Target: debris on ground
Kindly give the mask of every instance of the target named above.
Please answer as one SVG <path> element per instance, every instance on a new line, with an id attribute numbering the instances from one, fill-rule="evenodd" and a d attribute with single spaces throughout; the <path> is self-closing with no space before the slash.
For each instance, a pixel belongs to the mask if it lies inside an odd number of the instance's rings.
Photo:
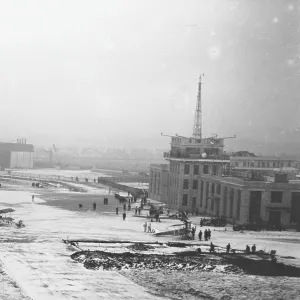
<path id="1" fill-rule="evenodd" d="M 138 251 L 146 251 L 154 249 L 155 247 L 148 245 L 142 244 L 144 243 L 136 243 L 134 244 L 127 247 L 127 248 L 131 250 Z"/>

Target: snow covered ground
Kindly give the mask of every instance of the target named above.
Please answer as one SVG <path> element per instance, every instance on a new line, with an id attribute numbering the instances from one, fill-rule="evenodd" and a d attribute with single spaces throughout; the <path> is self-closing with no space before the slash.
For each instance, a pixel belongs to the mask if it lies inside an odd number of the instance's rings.
<path id="1" fill-rule="evenodd" d="M 121 216 L 110 216 L 89 211 L 85 213 L 65 210 L 38 204 L 44 201 L 37 198 L 32 204 L 30 192 L 0 191 L 1 208 L 11 207 L 17 210 L 12 216 L 17 220 L 22 219 L 26 227 L 22 229 L 7 228 L 1 227 L 1 246 L 0 251 L 1 259 L 8 273 L 32 299 L 82 299 L 157 299 L 157 297 L 149 294 L 142 288 L 115 272 L 97 272 L 84 269 L 82 265 L 75 263 L 69 257 L 75 249 L 69 249 L 60 239 L 65 238 L 85 237 L 96 238 L 116 238 L 139 239 L 143 240 L 152 238 L 148 235 L 144 236 L 139 226 L 135 226 L 137 218 L 132 218 L 125 222 L 121 220 Z"/>
<path id="2" fill-rule="evenodd" d="M 121 215 L 116 215 L 112 210 L 100 212 L 72 210 L 47 205 L 38 195 L 35 199 L 36 204 L 31 202 L 31 193 L 35 190 L 28 185 L 26 191 L 10 191 L 0 190 L 0 209 L 10 207 L 16 210 L 12 217 L 23 220 L 26 227 L 22 229 L 6 228 L 2 226 L 0 237 L 0 256 L 8 273 L 32 299 L 82 299 L 157 299 L 157 296 L 147 293 L 145 289 L 137 285 L 115 272 L 86 270 L 82 265 L 74 262 L 69 256 L 75 251 L 62 243 L 61 239 L 82 238 L 117 239 L 136 241 L 164 241 L 175 240 L 171 237 L 156 237 L 150 234 L 145 234 L 142 226 L 146 219 L 131 216 L 133 212 L 128 212 L 126 221 L 123 221 Z M 263 249 L 268 250 L 276 249 L 279 255 L 295 257 L 297 259 L 286 259 L 289 263 L 300 265 L 300 234 L 296 232 L 233 232 L 230 226 L 227 230 L 211 227 L 212 233 L 212 242 L 220 246 L 225 246 L 229 241 L 233 248 L 244 249 L 246 244 L 257 244 L 257 250 Z M 88 190 L 88 194 L 68 193 L 83 198 L 107 194 L 107 188 L 99 189 L 95 187 L 83 185 Z M 174 224 L 179 223 L 178 220 L 164 220 L 160 223 L 152 223 L 152 228 L 161 231 Z M 84 249 L 103 249 L 98 246 L 89 244 L 83 244 Z M 193 222 L 197 225 L 197 233 L 199 230 L 199 217 L 192 217 Z M 60 195 L 58 190 L 56 195 Z"/>
<path id="3" fill-rule="evenodd" d="M 45 177 L 49 178 L 52 177 L 56 179 L 60 176 L 60 178 L 69 178 L 73 177 L 73 178 L 77 177 L 82 180 L 87 177 L 91 182 L 94 178 L 101 177 L 110 177 L 112 176 L 104 173 L 92 172 L 89 170 L 70 170 L 48 169 L 29 169 L 27 170 L 11 170 L 11 173 L 15 175 L 29 175 Z"/>
<path id="4" fill-rule="evenodd" d="M 124 185 L 135 188 L 139 188 L 148 189 L 149 187 L 149 183 L 132 182 L 131 182 L 118 182 L 119 184 Z"/>

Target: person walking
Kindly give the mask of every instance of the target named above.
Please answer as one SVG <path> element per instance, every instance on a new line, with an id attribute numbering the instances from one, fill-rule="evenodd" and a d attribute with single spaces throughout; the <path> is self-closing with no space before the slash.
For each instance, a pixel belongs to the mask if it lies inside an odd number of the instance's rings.
<path id="1" fill-rule="evenodd" d="M 204 238 L 206 242 L 208 239 L 208 232 L 205 228 L 204 234 Z"/>
<path id="2" fill-rule="evenodd" d="M 96 203 L 94 201 L 93 206 L 93 210 L 96 210 Z"/>
<path id="3" fill-rule="evenodd" d="M 201 217 L 200 222 L 200 226 L 203 227 L 203 219 Z"/>
<path id="4" fill-rule="evenodd" d="M 135 215 L 137 215 L 137 214 L 138 209 L 136 205 L 135 210 Z"/>
<path id="5" fill-rule="evenodd" d="M 123 221 L 127 220 L 126 219 L 126 212 L 124 210 L 123 215 Z"/>
<path id="6" fill-rule="evenodd" d="M 148 233 L 151 233 L 151 222 L 149 222 L 148 227 Z"/>
<path id="7" fill-rule="evenodd" d="M 192 238 L 194 241 L 195 237 L 195 233 L 196 229 L 194 226 L 191 231 L 192 231 Z"/>
<path id="8" fill-rule="evenodd" d="M 116 215 L 118 215 L 118 214 L 119 209 L 117 205 L 116 210 Z"/>
<path id="9" fill-rule="evenodd" d="M 144 228 L 144 232 L 146 232 L 147 228 L 147 223 L 146 221 L 143 225 Z"/>
<path id="10" fill-rule="evenodd" d="M 202 241 L 202 236 L 203 234 L 201 230 L 200 229 L 198 236 L 199 237 L 199 241 Z"/>
<path id="11" fill-rule="evenodd" d="M 208 240 L 212 239 L 211 238 L 211 230 L 209 228 L 207 232 Z"/>
<path id="12" fill-rule="evenodd" d="M 211 242 L 210 247 L 209 253 L 210 251 L 210 253 L 215 252 L 215 245 Z"/>
<path id="13" fill-rule="evenodd" d="M 140 216 L 141 212 L 141 207 L 139 207 L 138 209 L 138 213 Z"/>

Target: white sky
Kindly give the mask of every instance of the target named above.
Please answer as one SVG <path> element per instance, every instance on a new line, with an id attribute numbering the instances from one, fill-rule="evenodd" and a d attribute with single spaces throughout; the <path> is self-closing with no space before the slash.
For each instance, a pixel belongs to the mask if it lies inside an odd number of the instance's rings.
<path id="1" fill-rule="evenodd" d="M 222 1 L 200 0 L 188 1 L 178 0 L 126 1 L 27 0 L 13 1 L 1 1 L 0 18 L 0 137 L 7 140 L 25 136 L 32 142 L 46 144 L 83 141 L 93 144 L 119 139 L 124 146 L 129 139 L 135 146 L 146 139 L 157 141 L 161 131 L 168 133 L 192 134 L 193 119 L 197 92 L 197 82 L 200 73 L 205 73 L 203 89 L 204 131 L 208 135 L 215 132 L 222 134 L 244 133 L 251 136 L 253 130 L 249 126 L 256 122 L 253 112 L 257 112 L 264 97 L 271 92 L 278 81 L 260 69 L 268 51 L 272 58 L 272 46 L 254 46 L 261 37 L 257 27 L 267 21 L 269 28 L 263 27 L 261 34 L 274 41 L 273 50 L 282 40 L 281 31 L 273 26 L 281 26 L 282 17 L 265 11 L 260 12 L 259 8 L 249 0 L 242 6 L 236 1 L 226 0 Z M 295 48 L 273 56 L 274 61 L 285 59 L 286 69 L 294 68 Z M 280 11 L 284 16 L 297 15 L 295 1 L 286 1 L 284 13 L 281 4 Z M 248 98 L 258 98 L 249 107 L 250 113 L 241 113 L 247 108 Z M 253 64 L 249 52 L 258 59 L 257 69 Z M 271 60 L 265 67 L 268 71 L 273 64 Z M 259 82 L 259 93 L 252 87 Z M 279 103 L 274 115 L 282 111 Z M 245 122 L 241 132 L 238 122 Z M 286 87 L 294 92 L 295 85 Z M 235 120 L 235 114 L 242 115 Z M 289 127 L 298 125 L 293 123 Z"/>

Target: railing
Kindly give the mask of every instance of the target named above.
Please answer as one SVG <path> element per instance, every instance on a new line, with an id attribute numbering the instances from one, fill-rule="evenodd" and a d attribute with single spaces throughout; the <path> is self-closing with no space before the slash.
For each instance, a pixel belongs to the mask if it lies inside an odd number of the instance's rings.
<path id="1" fill-rule="evenodd" d="M 220 160 L 230 160 L 230 156 L 228 155 L 208 155 L 204 157 L 200 154 L 181 153 L 164 152 L 164 157 L 167 158 L 173 158 L 192 159 L 201 159 Z"/>

